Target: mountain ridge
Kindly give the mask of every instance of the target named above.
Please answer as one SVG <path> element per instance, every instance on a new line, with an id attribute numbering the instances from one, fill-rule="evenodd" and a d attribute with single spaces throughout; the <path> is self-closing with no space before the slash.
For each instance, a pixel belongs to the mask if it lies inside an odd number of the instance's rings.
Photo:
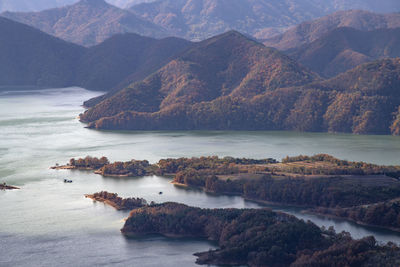
<path id="1" fill-rule="evenodd" d="M 385 14 L 373 13 L 368 11 L 358 10 L 352 10 L 348 11 L 339 11 L 329 15 L 314 20 L 301 23 L 289 29 L 284 33 L 263 41 L 266 46 L 270 46 L 282 50 L 287 50 L 304 45 L 308 44 L 320 38 L 324 35 L 337 28 L 342 27 L 350 27 L 358 30 L 369 31 L 379 29 L 395 28 L 400 27 L 400 13 L 391 13 Z"/>
<path id="2" fill-rule="evenodd" d="M 87 89 L 107 91 L 118 85 L 121 81 L 130 77 L 130 81 L 140 80 L 153 72 L 163 65 L 172 57 L 188 47 L 191 43 L 185 40 L 177 38 L 156 39 L 129 33 L 113 36 L 101 44 L 88 48 L 71 43 L 47 34 L 29 26 L 4 18 L 0 16 L 0 36 L 8 36 L 0 44 L 0 85 L 57 87 L 80 86 Z"/>
<path id="3" fill-rule="evenodd" d="M 102 116 L 111 116 L 128 109 L 140 112 L 154 112 L 178 105 L 191 105 L 202 102 L 208 102 L 220 97 L 227 96 L 250 98 L 263 92 L 273 90 L 280 87 L 303 85 L 320 79 L 317 75 L 302 67 L 288 57 L 274 49 L 268 48 L 261 44 L 254 41 L 235 31 L 231 31 L 195 44 L 155 73 L 149 76 L 141 82 L 132 84 L 110 98 L 105 100 L 94 107 L 81 116 L 82 121 L 92 121 L 98 119 Z"/>
<path id="4" fill-rule="evenodd" d="M 308 44 L 303 45 L 299 47 L 284 52 L 302 64 L 324 77 L 333 77 L 339 74 L 355 67 L 361 64 L 383 58 L 391 58 L 400 57 L 400 28 L 386 29 L 379 29 L 371 31 L 362 31 L 346 27 L 341 27 L 333 30 L 324 35 L 320 38 Z"/>

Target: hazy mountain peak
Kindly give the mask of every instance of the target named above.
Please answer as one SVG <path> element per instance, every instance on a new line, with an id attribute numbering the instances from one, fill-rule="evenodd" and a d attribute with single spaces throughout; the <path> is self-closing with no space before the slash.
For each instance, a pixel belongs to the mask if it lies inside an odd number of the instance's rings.
<path id="1" fill-rule="evenodd" d="M 234 30 L 229 30 L 231 31 L 226 32 L 205 40 L 199 43 L 200 44 L 211 45 L 209 44 L 215 43 L 219 43 L 224 46 L 229 46 L 229 44 L 238 43 L 250 43 L 257 46 L 263 46 L 262 44 L 255 41 L 244 34 L 243 34 L 238 31 Z"/>

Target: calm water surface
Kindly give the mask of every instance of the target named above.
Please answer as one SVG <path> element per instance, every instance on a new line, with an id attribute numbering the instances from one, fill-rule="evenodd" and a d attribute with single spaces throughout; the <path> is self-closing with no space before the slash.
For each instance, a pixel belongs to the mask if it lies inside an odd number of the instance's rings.
<path id="1" fill-rule="evenodd" d="M 127 239 L 118 232 L 129 213 L 116 211 L 112 208 L 84 198 L 84 194 L 105 190 L 119 193 L 122 197 L 134 196 L 157 202 L 174 201 L 201 207 L 216 208 L 234 207 L 239 208 L 247 207 L 258 208 L 257 204 L 245 201 L 239 197 L 210 195 L 199 191 L 180 189 L 170 184 L 169 179 L 157 176 L 126 179 L 106 178 L 87 172 L 50 170 L 49 166 L 59 163 L 66 163 L 71 157 L 106 156 L 111 160 L 147 159 L 154 163 L 161 158 L 211 155 L 260 158 L 272 157 L 280 159 L 288 155 L 328 153 L 344 159 L 360 160 L 382 164 L 400 164 L 400 138 L 388 136 L 366 136 L 276 132 L 103 132 L 85 129 L 76 117 L 83 109 L 80 105 L 85 100 L 100 94 L 77 88 L 67 88 L 35 91 L 0 92 L 0 181 L 22 187 L 19 191 L 0 191 L 0 266 L 96 266 L 113 264 L 117 266 L 195 266 L 193 253 L 214 248 L 214 244 L 200 240 L 169 239 L 157 236 L 140 239 Z M 400 234 L 356 225 L 345 221 L 301 214 L 298 209 L 283 207 L 272 208 L 288 212 L 306 220 L 311 220 L 321 226 L 334 226 L 337 231 L 347 230 L 356 238 L 373 235 L 382 242 L 391 241 L 400 242 Z M 66 185 L 61 181 L 65 178 L 73 179 L 74 183 Z"/>

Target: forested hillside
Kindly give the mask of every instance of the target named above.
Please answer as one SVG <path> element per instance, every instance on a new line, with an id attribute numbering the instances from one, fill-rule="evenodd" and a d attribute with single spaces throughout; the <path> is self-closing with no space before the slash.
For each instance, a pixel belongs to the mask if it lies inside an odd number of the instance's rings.
<path id="1" fill-rule="evenodd" d="M 230 32 L 202 42 L 139 83 L 132 84 L 113 96 L 105 100 L 81 115 L 81 121 L 90 122 L 90 127 L 101 129 L 147 130 L 205 129 L 210 130 L 280 130 L 319 131 L 381 134 L 398 133 L 399 124 L 395 115 L 400 105 L 399 91 L 400 85 L 400 59 L 386 59 L 362 65 L 329 80 L 323 80 L 294 61 L 275 50 L 263 46 L 236 32 Z"/>
<path id="2" fill-rule="evenodd" d="M 345 28 L 338 28 L 328 33 L 322 37 L 308 44 L 286 51 L 287 54 L 291 57 L 324 77 L 332 77 L 364 63 L 373 61 L 382 58 L 391 58 L 400 57 L 400 28 L 390 29 L 380 29 L 372 31 L 362 31 L 351 28 L 343 27 Z"/>

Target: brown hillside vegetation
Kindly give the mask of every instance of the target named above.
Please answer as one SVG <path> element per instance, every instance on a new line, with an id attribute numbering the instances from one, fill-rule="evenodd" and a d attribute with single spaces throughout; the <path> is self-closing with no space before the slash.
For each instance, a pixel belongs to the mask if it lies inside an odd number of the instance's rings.
<path id="1" fill-rule="evenodd" d="M 308 44 L 284 52 L 291 57 L 312 70 L 325 77 L 332 77 L 355 67 L 363 63 L 370 62 L 380 58 L 391 58 L 400 57 L 400 28 L 392 29 L 381 29 L 367 32 L 356 30 L 352 28 L 337 28 L 318 39 Z"/>
<path id="2" fill-rule="evenodd" d="M 200 42 L 142 82 L 132 84 L 114 96 L 105 100 L 81 116 L 82 121 L 94 121 L 103 117 L 113 116 L 125 111 L 148 112 L 171 112 L 178 115 L 182 108 L 212 103 L 221 99 L 250 99 L 254 96 L 273 91 L 278 88 L 283 87 L 303 85 L 319 79 L 317 75 L 309 71 L 278 51 L 264 46 L 249 39 L 237 32 L 232 31 L 222 35 Z M 182 128 L 187 127 L 182 120 Z"/>
<path id="3" fill-rule="evenodd" d="M 396 134 L 398 125 L 395 115 L 400 105 L 400 59 L 385 59 L 359 66 L 334 78 L 323 81 L 316 75 L 274 49 L 267 48 L 251 40 L 236 32 L 230 32 L 199 43 L 142 82 L 133 84 L 82 114 L 80 120 L 90 123 L 89 127 L 100 129 L 141 130 L 186 130 L 190 129 L 211 130 L 287 130 L 345 132 L 364 134 Z"/>

